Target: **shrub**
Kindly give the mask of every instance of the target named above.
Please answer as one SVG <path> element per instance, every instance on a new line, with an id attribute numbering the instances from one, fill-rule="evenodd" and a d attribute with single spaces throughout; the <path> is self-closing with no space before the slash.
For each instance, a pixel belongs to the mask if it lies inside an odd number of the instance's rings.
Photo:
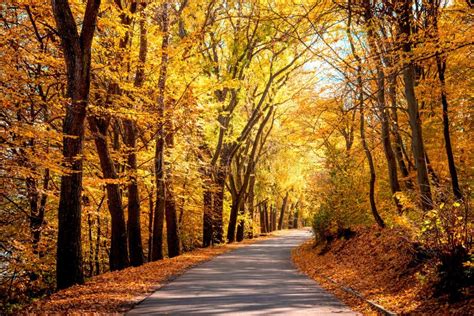
<path id="1" fill-rule="evenodd" d="M 426 213 L 421 230 L 421 237 L 425 245 L 434 251 L 437 260 L 436 270 L 437 274 L 437 279 L 435 287 L 435 295 L 442 295 L 447 294 L 451 300 L 457 300 L 461 295 L 462 288 L 467 286 L 473 282 L 472 276 L 473 274 L 472 269 L 473 265 L 472 256 L 472 238 L 474 230 L 471 209 L 469 203 L 469 198 L 464 201 L 448 201 L 445 197 L 445 201 L 434 207 L 434 209 Z"/>
<path id="2" fill-rule="evenodd" d="M 329 209 L 326 205 L 322 205 L 317 212 L 314 213 L 312 220 L 312 228 L 315 239 L 317 243 L 320 243 L 327 240 L 331 236 L 332 218 L 331 213 Z"/>

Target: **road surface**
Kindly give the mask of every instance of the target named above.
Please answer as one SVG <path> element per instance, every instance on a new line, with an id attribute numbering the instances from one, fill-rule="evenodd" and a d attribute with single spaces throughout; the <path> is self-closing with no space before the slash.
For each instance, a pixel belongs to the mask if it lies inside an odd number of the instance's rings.
<path id="1" fill-rule="evenodd" d="M 208 262 L 202 264 L 189 270 L 181 276 L 154 293 L 130 311 L 128 315 L 257 315 L 357 315 L 332 295 L 324 290 L 312 280 L 306 276 L 298 272 L 291 262 L 290 253 L 292 248 L 300 244 L 311 236 L 308 231 L 298 230 L 286 235 L 261 241 L 219 256 Z"/>

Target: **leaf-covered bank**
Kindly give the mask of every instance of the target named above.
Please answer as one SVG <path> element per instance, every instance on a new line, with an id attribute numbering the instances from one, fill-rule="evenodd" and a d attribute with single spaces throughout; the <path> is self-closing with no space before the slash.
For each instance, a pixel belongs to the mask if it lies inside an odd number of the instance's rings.
<path id="1" fill-rule="evenodd" d="M 292 257 L 295 264 L 299 269 L 317 281 L 325 288 L 336 295 L 352 308 L 365 314 L 377 314 L 364 301 L 343 291 L 327 279 L 332 279 L 340 285 L 351 288 L 360 293 L 367 299 L 373 301 L 387 309 L 398 314 L 465 315 L 473 315 L 474 309 L 473 286 L 468 287 L 463 290 L 464 298 L 460 301 L 450 304 L 446 297 L 437 297 L 433 296 L 435 280 L 434 267 L 438 264 L 435 260 L 428 257 L 420 247 L 419 243 L 414 243 L 406 237 L 408 233 L 401 229 L 378 229 L 374 227 L 359 228 L 355 230 L 355 236 L 348 239 L 336 239 L 329 244 L 321 244 L 315 245 L 314 241 L 307 242 L 293 251 Z"/>

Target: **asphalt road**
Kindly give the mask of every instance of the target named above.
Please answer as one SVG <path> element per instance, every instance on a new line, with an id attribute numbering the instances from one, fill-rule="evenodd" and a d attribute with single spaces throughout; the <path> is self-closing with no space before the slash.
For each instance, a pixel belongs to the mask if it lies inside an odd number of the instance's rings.
<path id="1" fill-rule="evenodd" d="M 154 293 L 130 311 L 127 315 L 162 315 L 166 314 L 177 315 L 327 315 L 333 314 L 356 315 L 350 309 L 308 277 L 298 272 L 291 262 L 290 255 L 291 249 L 300 244 L 311 236 L 308 231 L 298 230 L 284 236 L 264 240 L 219 256 L 210 261 L 189 270 L 181 276 Z"/>

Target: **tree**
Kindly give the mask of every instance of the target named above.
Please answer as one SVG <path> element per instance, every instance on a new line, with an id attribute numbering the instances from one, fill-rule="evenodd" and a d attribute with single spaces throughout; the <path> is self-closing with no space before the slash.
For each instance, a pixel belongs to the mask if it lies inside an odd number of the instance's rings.
<path id="1" fill-rule="evenodd" d="M 75 20 L 68 2 L 64 0 L 55 0 L 51 3 L 62 45 L 67 74 L 67 94 L 71 101 L 66 107 L 66 115 L 63 125 L 63 152 L 65 163 L 70 169 L 61 179 L 60 199 L 58 213 L 57 278 L 57 285 L 59 289 L 68 287 L 74 284 L 83 282 L 81 236 L 81 204 L 83 163 L 82 159 L 84 131 L 84 123 L 86 115 L 86 109 L 89 97 L 90 81 L 91 49 L 100 4 L 100 0 L 91 0 L 87 1 L 81 32 L 78 32 Z"/>

